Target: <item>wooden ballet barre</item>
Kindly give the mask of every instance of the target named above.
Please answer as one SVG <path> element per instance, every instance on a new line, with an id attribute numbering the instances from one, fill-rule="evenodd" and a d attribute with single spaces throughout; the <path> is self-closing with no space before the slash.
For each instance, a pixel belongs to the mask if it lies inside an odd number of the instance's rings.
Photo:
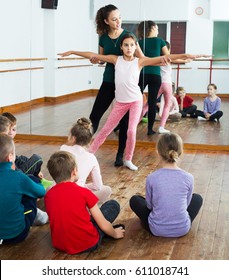
<path id="1" fill-rule="evenodd" d="M 229 59 L 217 58 L 209 59 L 205 58 L 207 59 L 196 59 L 193 61 L 211 61 L 209 62 L 213 61 L 211 62 L 217 61 L 215 62 L 220 61 L 229 61 Z"/>
<path id="2" fill-rule="evenodd" d="M 0 59 L 1 64 L 2 63 L 9 62 L 20 62 L 35 61 L 43 61 L 48 59 L 46 58 L 14 58 L 10 59 Z"/>
<path id="3" fill-rule="evenodd" d="M 183 68 L 178 67 L 175 67 L 171 69 L 178 70 L 176 69 L 183 70 L 189 70 L 193 68 L 191 67 L 181 67 Z"/>
<path id="4" fill-rule="evenodd" d="M 12 69 L 8 69 L 0 70 L 0 73 L 15 72 L 23 71 L 38 70 L 44 69 L 44 67 L 32 67 L 30 68 L 24 68 Z"/>
<path id="5" fill-rule="evenodd" d="M 83 67 L 85 67 L 94 66 L 91 64 L 87 64 L 89 65 L 84 64 L 86 65 L 78 65 L 64 66 L 60 66 L 56 68 L 60 69 L 73 68 Z"/>
<path id="6" fill-rule="evenodd" d="M 205 70 L 212 70 L 210 69 L 215 70 L 229 70 L 229 67 L 227 68 L 213 67 L 211 68 L 198 68 L 196 69 Z"/>
<path id="7" fill-rule="evenodd" d="M 57 58 L 57 60 L 89 60 L 87 58 L 79 57 L 60 57 L 62 58 Z"/>

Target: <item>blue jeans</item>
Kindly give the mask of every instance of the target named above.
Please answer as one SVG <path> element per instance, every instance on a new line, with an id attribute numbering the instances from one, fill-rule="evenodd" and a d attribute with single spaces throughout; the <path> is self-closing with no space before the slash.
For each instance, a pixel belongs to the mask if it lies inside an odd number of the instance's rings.
<path id="1" fill-rule="evenodd" d="M 115 220 L 120 212 L 120 206 L 118 202 L 114 200 L 110 200 L 106 202 L 100 207 L 100 209 L 106 220 L 108 220 L 111 224 Z M 93 251 L 99 247 L 104 237 L 107 236 L 99 227 L 93 218 L 92 217 L 92 221 L 99 233 L 100 237 L 98 243 L 92 247 L 83 252 L 86 252 Z"/>

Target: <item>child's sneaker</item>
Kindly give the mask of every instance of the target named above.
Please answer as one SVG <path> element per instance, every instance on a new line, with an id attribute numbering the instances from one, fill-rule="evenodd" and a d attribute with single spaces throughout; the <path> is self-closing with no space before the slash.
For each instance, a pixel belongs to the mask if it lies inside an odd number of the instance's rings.
<path id="1" fill-rule="evenodd" d="M 124 162 L 124 166 L 125 166 L 131 170 L 136 171 L 138 170 L 138 167 L 134 165 L 131 161 L 127 160 Z"/>
<path id="2" fill-rule="evenodd" d="M 37 214 L 34 221 L 33 225 L 36 226 L 44 225 L 44 224 L 48 223 L 49 219 L 47 214 L 46 212 L 41 210 L 38 207 L 37 210 Z"/>
<path id="3" fill-rule="evenodd" d="M 206 121 L 206 118 L 199 116 L 198 115 L 198 120 Z"/>
<path id="4" fill-rule="evenodd" d="M 159 133 L 162 134 L 170 133 L 170 131 L 165 129 L 164 127 L 160 126 L 158 130 Z"/>
<path id="5" fill-rule="evenodd" d="M 52 181 L 50 181 L 46 179 L 42 178 L 41 181 L 41 183 L 45 189 L 45 190 L 54 184 L 54 182 Z"/>

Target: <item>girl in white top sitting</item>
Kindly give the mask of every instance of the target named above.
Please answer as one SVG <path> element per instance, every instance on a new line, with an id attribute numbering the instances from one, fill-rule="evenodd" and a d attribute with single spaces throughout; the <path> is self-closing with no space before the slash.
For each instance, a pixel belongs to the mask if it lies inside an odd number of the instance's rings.
<path id="1" fill-rule="evenodd" d="M 95 155 L 87 151 L 87 148 L 92 138 L 92 124 L 90 120 L 86 118 L 80 118 L 72 127 L 70 131 L 67 144 L 61 145 L 60 150 L 69 152 L 75 156 L 77 164 L 79 178 L 76 185 L 89 188 L 99 199 L 99 203 L 101 204 L 108 200 L 112 192 L 110 187 L 103 185 L 103 183 L 99 164 Z M 90 174 L 92 181 L 93 182 L 87 183 L 86 182 Z"/>
<path id="2" fill-rule="evenodd" d="M 137 45 L 136 39 L 134 35 L 130 33 L 126 33 L 120 40 L 120 46 L 124 56 L 110 55 L 102 55 L 90 52 L 69 51 L 58 55 L 67 56 L 73 54 L 87 58 L 96 57 L 100 60 L 106 62 L 111 63 L 115 65 L 115 96 L 116 102 L 104 126 L 99 132 L 90 146 L 88 150 L 94 154 L 104 142 L 109 134 L 111 133 L 125 114 L 129 111 L 129 120 L 124 165 L 130 169 L 135 171 L 139 168 L 132 163 L 132 159 L 135 147 L 137 126 L 139 122 L 142 111 L 142 107 L 143 99 L 141 91 L 138 85 L 140 72 L 144 66 L 155 65 L 166 65 L 174 59 L 183 59 L 201 57 L 187 54 L 168 55 L 154 58 L 144 57 L 139 58 L 135 57 L 135 53 Z"/>

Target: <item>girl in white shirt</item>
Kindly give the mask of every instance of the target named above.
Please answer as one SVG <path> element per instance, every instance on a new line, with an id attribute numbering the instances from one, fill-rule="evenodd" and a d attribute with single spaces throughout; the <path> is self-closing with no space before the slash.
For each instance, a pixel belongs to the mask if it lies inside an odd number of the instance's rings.
<path id="1" fill-rule="evenodd" d="M 138 85 L 140 72 L 144 66 L 155 65 L 165 65 L 169 63 L 174 59 L 185 59 L 189 58 L 193 59 L 200 56 L 185 54 L 167 55 L 153 58 L 145 57 L 137 58 L 135 55 L 137 44 L 135 36 L 131 33 L 127 33 L 120 39 L 120 46 L 124 56 L 110 55 L 102 55 L 90 52 L 69 51 L 64 53 L 60 53 L 59 55 L 66 56 L 73 54 L 81 56 L 86 58 L 97 57 L 99 60 L 114 64 L 115 66 L 115 96 L 116 102 L 104 126 L 99 132 L 90 146 L 88 150 L 94 154 L 104 142 L 109 134 L 111 133 L 125 114 L 129 111 L 129 122 L 128 126 L 126 148 L 124 165 L 135 172 L 139 168 L 132 163 L 132 159 L 135 147 L 137 126 L 141 117 L 143 100 L 141 91 Z"/>
<path id="2" fill-rule="evenodd" d="M 158 94 L 157 99 L 162 93 L 164 97 L 164 103 L 163 110 L 160 117 L 161 117 L 160 124 L 158 131 L 160 133 L 169 133 L 170 131 L 164 128 L 169 115 L 171 103 L 172 95 L 172 68 L 170 63 L 169 65 L 163 66 L 160 67 L 161 73 L 161 77 L 162 81 Z M 189 58 L 187 59 L 178 58 L 174 60 L 173 59 L 173 63 L 184 63 L 192 61 L 193 60 Z M 167 48 L 170 54 L 170 43 L 166 41 L 165 41 Z"/>
<path id="3" fill-rule="evenodd" d="M 87 147 L 91 141 L 92 137 L 91 129 L 92 125 L 90 120 L 86 118 L 80 118 L 72 127 L 70 131 L 67 144 L 61 145 L 60 150 L 69 152 L 75 156 L 78 168 L 78 172 L 79 178 L 77 184 L 80 186 L 89 188 L 99 199 L 99 203 L 101 204 L 108 200 L 112 192 L 110 187 L 103 185 L 103 183 L 99 164 L 97 159 L 94 154 L 88 152 Z M 91 175 L 92 182 L 86 183 L 89 175 Z"/>

